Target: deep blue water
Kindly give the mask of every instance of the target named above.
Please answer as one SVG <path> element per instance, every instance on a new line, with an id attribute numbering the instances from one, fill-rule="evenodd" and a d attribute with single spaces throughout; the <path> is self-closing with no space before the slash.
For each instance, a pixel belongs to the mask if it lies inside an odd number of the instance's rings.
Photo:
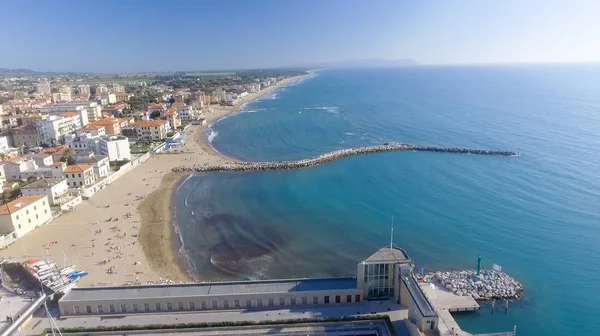
<path id="1" fill-rule="evenodd" d="M 486 266 L 497 263 L 526 286 L 526 298 L 511 306 L 507 315 L 483 309 L 478 313 L 457 316 L 462 328 L 472 332 L 507 331 L 518 325 L 518 335 L 594 335 L 600 327 L 600 95 L 600 66 L 500 66 L 496 67 L 421 67 L 397 69 L 329 70 L 278 91 L 274 95 L 244 107 L 255 113 L 241 113 L 212 124 L 212 145 L 223 153 L 246 160 L 272 160 L 305 158 L 336 149 L 393 141 L 450 146 L 519 150 L 521 157 L 494 157 L 453 154 L 405 152 L 375 154 L 353 157 L 310 169 L 274 172 L 201 174 L 187 179 L 176 195 L 177 218 L 186 248 L 202 279 L 228 279 L 355 275 L 356 264 L 381 246 L 388 245 L 392 215 L 395 222 L 395 244 L 405 248 L 418 266 L 430 271 L 474 267 L 480 253 Z"/>

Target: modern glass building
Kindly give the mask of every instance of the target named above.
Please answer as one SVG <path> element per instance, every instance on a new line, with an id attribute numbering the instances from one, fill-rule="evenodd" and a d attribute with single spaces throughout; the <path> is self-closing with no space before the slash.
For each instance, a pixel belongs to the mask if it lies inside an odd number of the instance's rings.
<path id="1" fill-rule="evenodd" d="M 357 273 L 358 286 L 362 289 L 363 297 L 369 300 L 393 298 L 400 303 L 400 276 L 403 272 L 408 275 L 412 270 L 413 266 L 412 262 L 404 250 L 396 247 L 385 247 L 382 248 L 365 260 L 358 264 Z"/>

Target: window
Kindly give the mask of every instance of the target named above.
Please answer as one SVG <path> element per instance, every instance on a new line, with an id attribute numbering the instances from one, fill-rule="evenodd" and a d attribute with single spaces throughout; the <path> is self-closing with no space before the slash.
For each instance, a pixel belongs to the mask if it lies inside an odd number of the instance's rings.
<path id="1" fill-rule="evenodd" d="M 75 174 L 72 174 L 72 178 L 75 178 Z"/>
<path id="2" fill-rule="evenodd" d="M 302 304 L 305 305 L 307 304 L 308 298 L 306 297 L 302 297 Z"/>
<path id="3" fill-rule="evenodd" d="M 18 228 L 21 229 L 21 224 L 20 225 L 19 223 Z"/>
<path id="4" fill-rule="evenodd" d="M 251 307 L 251 300 L 247 299 L 246 302 L 246 307 L 249 308 Z"/>
<path id="5" fill-rule="evenodd" d="M 262 299 L 257 299 L 257 305 L 258 307 L 262 307 Z"/>
<path id="6" fill-rule="evenodd" d="M 291 298 L 291 300 L 290 304 L 292 305 L 296 305 L 296 298 Z"/>
<path id="7" fill-rule="evenodd" d="M 283 306 L 284 304 L 285 306 L 285 298 L 279 298 L 279 305 Z"/>
<path id="8" fill-rule="evenodd" d="M 274 305 L 274 301 L 273 298 L 269 298 L 268 300 L 268 304 L 269 306 L 273 306 Z"/>
<path id="9" fill-rule="evenodd" d="M 184 310 L 183 302 L 178 302 L 178 310 L 182 311 L 183 310 Z"/>
<path id="10" fill-rule="evenodd" d="M 173 310 L 172 304 L 173 303 L 169 302 L 167 304 L 167 310 L 169 311 Z"/>
<path id="11" fill-rule="evenodd" d="M 81 173 L 80 174 L 79 172 L 78 177 L 81 177 Z"/>
<path id="12" fill-rule="evenodd" d="M 212 307 L 213 309 L 217 309 L 217 302 L 216 300 L 212 300 Z"/>
<path id="13" fill-rule="evenodd" d="M 132 308 L 133 312 L 138 312 L 138 305 L 134 303 L 133 305 L 132 303 Z"/>
<path id="14" fill-rule="evenodd" d="M 195 303 L 191 301 L 189 303 L 189 309 L 191 310 L 195 310 Z"/>
<path id="15" fill-rule="evenodd" d="M 121 304 L 121 312 L 127 312 L 127 308 L 126 304 Z"/>
<path id="16" fill-rule="evenodd" d="M 92 312 L 92 307 L 90 306 L 86 306 L 86 312 L 89 314 L 93 313 Z"/>
<path id="17" fill-rule="evenodd" d="M 347 295 L 346 300 L 347 303 L 351 303 L 352 301 L 352 295 Z"/>
<path id="18" fill-rule="evenodd" d="M 37 210 L 37 206 L 34 205 L 34 210 Z M 45 190 L 44 189 L 44 191 L 45 191 Z"/>
<path id="19" fill-rule="evenodd" d="M 80 181 L 79 183 L 81 187 L 83 185 L 84 184 Z"/>
<path id="20" fill-rule="evenodd" d="M 37 213 L 36 215 L 36 219 L 40 218 L 39 217 Z"/>
<path id="21" fill-rule="evenodd" d="M 77 315 L 81 314 L 80 313 L 80 307 L 78 306 L 74 306 L 74 313 Z"/>
<path id="22" fill-rule="evenodd" d="M 31 219 L 28 219 L 28 223 L 31 223 Z"/>
<path id="23" fill-rule="evenodd" d="M 97 307 L 98 309 L 98 313 L 103 313 L 104 311 L 103 312 L 103 307 L 102 305 L 98 305 Z"/>
<path id="24" fill-rule="evenodd" d="M 234 303 L 235 308 L 240 308 L 240 302 L 239 300 L 235 300 Z"/>
<path id="25" fill-rule="evenodd" d="M 319 303 L 318 298 L 319 297 L 315 296 L 313 298 L 313 304 L 315 304 L 315 305 Z"/>
<path id="26" fill-rule="evenodd" d="M 18 214 L 16 217 L 16 220 L 20 219 L 19 218 Z"/>
<path id="27" fill-rule="evenodd" d="M 336 295 L 335 300 L 336 303 L 340 303 L 341 301 L 341 297 L 338 295 Z"/>
<path id="28" fill-rule="evenodd" d="M 148 303 L 146 303 L 145 302 L 144 307 L 145 312 L 149 312 L 150 311 L 150 307 Z"/>
<path id="29" fill-rule="evenodd" d="M 114 313 L 115 311 L 115 307 L 112 303 L 110 306 L 109 304 L 109 311 L 110 313 Z"/>
<path id="30" fill-rule="evenodd" d="M 47 214 L 47 209 L 46 210 L 45 208 L 44 213 Z"/>
<path id="31" fill-rule="evenodd" d="M 355 295 L 355 302 L 360 302 L 360 295 Z"/>
<path id="32" fill-rule="evenodd" d="M 228 307 L 229 309 L 229 305 L 228 300 L 224 300 L 223 303 L 223 308 L 227 309 Z"/>
<path id="33" fill-rule="evenodd" d="M 206 302 L 205 301 L 201 301 L 201 309 L 206 309 Z"/>
<path id="34" fill-rule="evenodd" d="M 329 296 L 325 296 L 324 298 L 324 302 L 325 304 L 329 304 L 330 303 L 330 299 Z"/>
<path id="35" fill-rule="evenodd" d="M 155 310 L 157 311 L 161 311 L 161 305 L 160 303 L 156 303 L 155 306 Z"/>
<path id="36" fill-rule="evenodd" d="M 26 210 L 26 214 L 28 215 L 29 214 L 29 210 Z"/>

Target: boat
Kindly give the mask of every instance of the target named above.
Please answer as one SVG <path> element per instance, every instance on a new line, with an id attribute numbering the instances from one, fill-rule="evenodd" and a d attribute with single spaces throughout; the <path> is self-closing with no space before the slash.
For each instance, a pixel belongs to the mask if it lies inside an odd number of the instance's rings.
<path id="1" fill-rule="evenodd" d="M 88 275 L 88 272 L 84 271 L 75 271 L 77 272 L 73 272 L 68 275 L 69 277 L 69 278 L 73 279 L 82 277 Z"/>

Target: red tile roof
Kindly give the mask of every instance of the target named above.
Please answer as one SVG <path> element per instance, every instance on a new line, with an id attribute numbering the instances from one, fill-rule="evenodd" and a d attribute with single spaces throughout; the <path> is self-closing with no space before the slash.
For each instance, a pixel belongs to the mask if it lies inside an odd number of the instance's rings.
<path id="1" fill-rule="evenodd" d="M 165 124 L 168 122 L 165 120 L 144 120 L 134 123 L 134 126 L 139 127 L 157 127 Z"/>
<path id="2" fill-rule="evenodd" d="M 42 199 L 48 197 L 45 195 L 38 195 L 34 196 L 23 196 L 3 205 L 0 205 L 0 215 L 9 215 L 14 213 L 25 208 L 31 204 Z"/>
<path id="3" fill-rule="evenodd" d="M 65 173 L 84 172 L 94 167 L 90 165 L 80 165 L 74 164 L 76 165 L 71 165 L 67 166 L 63 173 Z"/>

